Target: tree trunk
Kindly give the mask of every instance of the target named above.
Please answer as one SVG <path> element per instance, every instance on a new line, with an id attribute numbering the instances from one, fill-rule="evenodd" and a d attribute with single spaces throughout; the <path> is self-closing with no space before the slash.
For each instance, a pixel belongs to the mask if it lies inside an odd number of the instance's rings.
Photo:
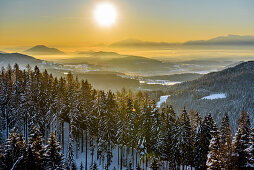
<path id="1" fill-rule="evenodd" d="M 119 146 L 117 146 L 118 150 L 118 170 L 119 168 Z"/>
<path id="2" fill-rule="evenodd" d="M 132 146 L 132 166 L 134 170 L 135 166 L 134 168 L 135 164 L 134 166 L 135 163 L 134 162 L 135 157 L 134 159 L 134 150 Z"/>
<path id="3" fill-rule="evenodd" d="M 62 140 L 63 152 L 64 154 L 64 121 L 61 122 L 62 129 L 61 127 L 62 133 Z"/>
<path id="4" fill-rule="evenodd" d="M 145 163 L 146 165 L 145 164 L 146 170 L 147 170 L 148 163 L 147 158 L 147 153 L 145 157 L 146 159 Z"/>
<path id="5" fill-rule="evenodd" d="M 84 138 L 83 129 L 81 132 L 81 151 L 83 154 L 84 148 Z"/>
<path id="6" fill-rule="evenodd" d="M 88 141 L 87 140 L 87 131 L 85 132 L 86 134 L 86 140 L 85 138 L 86 142 L 86 154 L 85 159 L 86 159 L 85 163 L 86 161 L 85 166 L 85 170 L 89 170 L 88 169 L 87 163 L 88 165 L 87 160 L 87 159 L 88 154 L 87 156 L 88 152 L 87 148 L 88 150 L 87 145 Z"/>
<path id="7" fill-rule="evenodd" d="M 6 110 L 5 108 L 5 112 L 6 124 L 6 137 L 7 139 L 9 134 L 8 129 L 8 115 L 6 111 Z"/>
<path id="8" fill-rule="evenodd" d="M 94 153 L 94 152 L 93 139 L 92 137 L 91 143 L 92 141 L 92 146 L 90 146 L 92 150 L 91 149 L 92 159 L 92 164 L 93 166 Z"/>
<path id="9" fill-rule="evenodd" d="M 120 166 L 120 170 L 122 170 L 123 157 L 122 152 L 123 152 L 122 145 L 121 148 L 121 153 Z"/>
<path id="10" fill-rule="evenodd" d="M 138 165 L 137 160 L 137 150 L 135 150 L 136 154 L 136 169 L 137 167 L 137 163 Z M 135 170 L 135 167 L 134 168 Z"/>

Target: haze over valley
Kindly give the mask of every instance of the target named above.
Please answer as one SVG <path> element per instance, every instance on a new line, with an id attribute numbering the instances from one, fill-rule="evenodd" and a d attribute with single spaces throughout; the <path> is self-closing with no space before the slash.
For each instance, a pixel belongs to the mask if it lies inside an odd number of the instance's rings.
<path id="1" fill-rule="evenodd" d="M 215 0 L 211 1 L 197 0 L 50 0 L 0 0 L 0 170 L 161 170 L 182 169 L 213 170 L 229 170 L 254 169 L 254 21 L 254 0 Z"/>

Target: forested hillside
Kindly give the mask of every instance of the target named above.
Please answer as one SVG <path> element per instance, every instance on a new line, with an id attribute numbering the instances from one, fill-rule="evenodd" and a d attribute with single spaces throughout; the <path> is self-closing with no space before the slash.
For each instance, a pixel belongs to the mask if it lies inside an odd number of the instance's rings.
<path id="1" fill-rule="evenodd" d="M 249 114 L 243 110 L 239 120 L 239 126 L 234 138 L 229 123 L 229 116 L 225 114 L 222 122 L 222 126 L 218 127 L 209 113 L 203 119 L 194 111 L 187 112 L 185 107 L 178 117 L 171 105 L 161 109 L 157 108 L 146 92 L 134 93 L 125 89 L 115 93 L 95 89 L 86 81 L 80 80 L 69 73 L 66 78 L 58 78 L 54 77 L 46 71 L 41 72 L 36 66 L 33 70 L 29 65 L 26 70 L 20 70 L 17 64 L 13 68 L 9 67 L 1 70 L 0 79 L 1 150 L 0 157 L 1 169 L 31 169 L 31 165 L 36 169 L 119 169 L 177 169 L 181 167 L 194 167 L 198 169 L 237 169 L 249 167 L 253 167 L 253 151 L 254 133 L 251 127 Z M 68 135 L 65 134 L 67 130 L 64 125 L 69 123 Z M 79 157 L 79 152 L 83 153 L 84 157 Z M 93 161 L 88 164 L 88 158 Z M 64 149 L 67 144 L 68 150 Z"/>
<path id="2" fill-rule="evenodd" d="M 252 123 L 254 123 L 254 111 L 253 107 L 254 103 L 254 98 L 252 94 L 254 93 L 254 61 L 248 61 L 250 62 L 245 62 L 233 67 L 217 72 L 210 73 L 205 75 L 199 79 L 175 85 L 168 88 L 167 93 L 171 95 L 167 100 L 167 104 L 171 104 L 175 106 L 176 111 L 180 111 L 184 105 L 186 108 L 193 109 L 201 114 L 202 117 L 210 112 L 218 124 L 222 119 L 223 115 L 226 113 L 228 114 L 230 119 L 230 123 L 233 127 L 234 132 L 237 127 L 237 120 L 240 114 L 243 109 L 249 112 L 251 119 Z M 216 97 L 217 96 L 221 95 L 221 94 L 225 95 L 225 98 Z M 215 95 L 215 98 L 206 97 L 215 94 Z"/>

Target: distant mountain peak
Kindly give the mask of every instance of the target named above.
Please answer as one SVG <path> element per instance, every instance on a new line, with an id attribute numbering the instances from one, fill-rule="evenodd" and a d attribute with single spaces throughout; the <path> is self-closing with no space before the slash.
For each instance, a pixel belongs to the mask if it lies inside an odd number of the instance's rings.
<path id="1" fill-rule="evenodd" d="M 213 45 L 236 46 L 234 45 L 241 46 L 245 45 L 247 46 L 254 45 L 254 36 L 243 35 L 239 35 L 229 34 L 226 36 L 219 36 L 208 40 L 204 40 L 188 41 L 183 44 L 186 45 Z"/>
<path id="2" fill-rule="evenodd" d="M 47 55 L 53 54 L 51 55 L 56 54 L 63 54 L 65 53 L 55 48 L 50 48 L 44 45 L 37 45 L 33 47 L 23 52 L 25 52 L 25 53 L 40 54 L 49 54 Z"/>

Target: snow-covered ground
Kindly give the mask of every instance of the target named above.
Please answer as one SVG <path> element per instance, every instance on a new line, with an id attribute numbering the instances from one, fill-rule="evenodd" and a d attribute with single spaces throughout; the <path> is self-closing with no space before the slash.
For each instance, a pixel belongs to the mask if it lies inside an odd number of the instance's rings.
<path id="1" fill-rule="evenodd" d="M 134 148 L 133 153 L 131 148 L 123 147 L 123 166 L 122 170 L 127 170 L 127 167 L 129 167 L 131 162 L 131 164 L 133 169 L 136 169 L 136 161 L 143 167 L 145 166 L 138 152 L 137 152 Z M 80 169 L 81 161 L 84 167 L 85 167 L 86 156 L 86 152 L 85 144 L 83 148 L 83 153 L 81 147 L 82 147 L 81 143 L 82 141 L 80 137 L 79 141 L 74 141 L 73 147 L 74 153 L 74 158 L 77 168 Z M 98 170 L 104 170 L 107 162 L 106 158 L 107 156 L 106 152 L 104 155 L 104 160 L 102 159 L 97 159 L 97 149 L 96 144 L 93 145 L 95 145 L 93 158 L 92 159 L 91 148 L 89 142 L 88 143 L 88 149 L 87 147 L 88 152 L 87 157 L 87 162 L 88 168 L 89 170 L 92 163 L 92 161 L 97 164 Z M 115 168 L 116 170 L 120 170 L 120 155 L 121 151 L 120 147 L 116 146 L 115 146 L 112 152 L 113 157 L 112 160 L 109 170 L 113 170 Z M 65 122 L 64 125 L 64 148 L 62 148 L 62 152 L 64 153 L 66 159 L 68 153 L 69 135 L 69 123 Z M 150 164 L 149 162 L 148 165 L 147 170 L 149 170 Z M 85 140 L 84 138 L 84 144 Z"/>
<path id="2" fill-rule="evenodd" d="M 226 98 L 226 94 L 224 93 L 219 93 L 215 94 L 212 94 L 208 96 L 206 96 L 200 99 L 205 99 L 209 100 L 220 99 Z"/>
<path id="3" fill-rule="evenodd" d="M 140 80 L 140 83 L 143 84 L 152 84 L 150 85 L 155 84 L 167 86 L 174 85 L 182 82 L 171 81 L 165 80 Z"/>
<path id="4" fill-rule="evenodd" d="M 160 107 L 162 103 L 165 103 L 167 99 L 170 95 L 166 95 L 164 96 L 160 96 L 160 100 L 157 102 L 156 106 L 159 107 Z"/>

